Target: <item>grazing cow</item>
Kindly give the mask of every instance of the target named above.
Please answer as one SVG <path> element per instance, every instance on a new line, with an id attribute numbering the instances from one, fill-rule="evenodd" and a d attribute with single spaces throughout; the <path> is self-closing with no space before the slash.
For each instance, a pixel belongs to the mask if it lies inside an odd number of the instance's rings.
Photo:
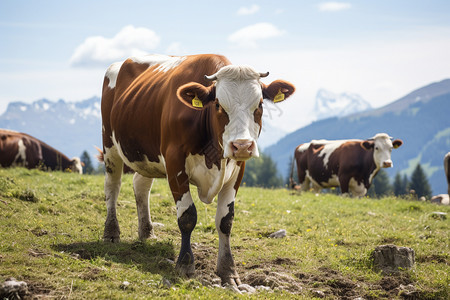
<path id="1" fill-rule="evenodd" d="M 392 167 L 391 152 L 393 148 L 398 148 L 404 143 L 400 140 L 391 141 L 391 139 L 386 133 L 379 133 L 372 138 L 367 140 L 314 140 L 309 143 L 301 144 L 295 149 L 294 158 L 297 165 L 298 179 L 301 185 L 301 191 L 309 190 L 311 182 L 315 190 L 319 190 L 323 188 L 340 187 L 343 194 L 351 193 L 354 196 L 364 196 L 369 188 L 374 177 L 381 168 L 385 168 Z M 293 181 L 291 171 L 291 181 Z"/>
<path id="2" fill-rule="evenodd" d="M 41 168 L 55 170 L 64 170 L 69 169 L 74 172 L 82 174 L 82 164 L 79 158 L 77 157 L 70 159 L 62 153 L 36 138 L 24 133 L 8 130 L 0 129 L 0 165 L 3 167 L 23 166 L 29 169 L 36 168 Z"/>
<path id="3" fill-rule="evenodd" d="M 179 57 L 159 55 L 151 55 L 140 57 L 132 57 L 124 62 L 112 64 L 105 74 L 102 99 L 103 147 L 105 167 L 105 189 L 107 212 L 104 234 L 104 241 L 118 242 L 120 233 L 119 224 L 116 215 L 116 205 L 121 183 L 121 176 L 124 163 L 135 171 L 133 182 L 138 214 L 138 233 L 140 240 L 154 236 L 149 209 L 149 193 L 154 178 L 167 178 L 176 205 L 178 225 L 181 232 L 181 247 L 176 266 L 179 273 L 188 276 L 194 274 L 194 259 L 189 239 L 197 221 L 197 213 L 190 191 L 189 184 L 196 185 L 200 201 L 210 204 L 217 195 L 216 227 L 219 235 L 219 251 L 216 271 L 224 283 L 236 285 L 240 283 L 231 252 L 229 239 L 234 215 L 234 200 L 244 173 L 245 161 L 252 157 L 259 157 L 257 139 L 261 130 L 261 120 L 263 112 L 263 99 L 279 102 L 290 96 L 295 90 L 294 85 L 278 79 L 267 86 L 259 81 L 261 77 L 266 77 L 268 73 L 257 73 L 251 67 L 231 65 L 227 58 L 217 55 L 196 55 Z"/>
<path id="4" fill-rule="evenodd" d="M 449 152 L 445 155 L 444 160 L 444 168 L 447 181 L 448 185 L 448 194 L 450 197 L 450 152 Z"/>

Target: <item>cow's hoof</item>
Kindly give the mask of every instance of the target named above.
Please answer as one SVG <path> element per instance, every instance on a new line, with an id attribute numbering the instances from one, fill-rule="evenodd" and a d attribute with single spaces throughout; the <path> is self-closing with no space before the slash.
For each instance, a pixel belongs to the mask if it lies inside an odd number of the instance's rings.
<path id="1" fill-rule="evenodd" d="M 104 236 L 103 238 L 104 242 L 117 243 L 121 242 L 120 241 L 120 237 L 118 236 Z"/>
<path id="2" fill-rule="evenodd" d="M 138 235 L 140 240 L 145 240 L 151 238 L 151 239 L 156 238 L 156 237 L 153 230 L 153 226 L 150 224 L 146 224 L 146 225 L 139 229 Z"/>
<path id="3" fill-rule="evenodd" d="M 231 277 L 227 277 L 221 278 L 222 282 L 223 287 L 224 286 L 228 284 L 236 287 L 242 284 L 239 277 L 233 276 Z"/>
<path id="4" fill-rule="evenodd" d="M 180 276 L 189 278 L 193 276 L 194 276 L 195 270 L 195 266 L 192 262 L 192 264 L 184 265 L 186 264 L 177 264 L 175 269 Z"/>

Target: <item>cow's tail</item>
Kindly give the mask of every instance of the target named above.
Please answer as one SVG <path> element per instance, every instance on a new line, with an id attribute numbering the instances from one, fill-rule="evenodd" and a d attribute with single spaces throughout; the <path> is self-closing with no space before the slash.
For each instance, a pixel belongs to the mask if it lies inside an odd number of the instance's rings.
<path id="1" fill-rule="evenodd" d="M 295 156 L 296 155 L 293 155 L 291 160 L 290 163 L 291 166 L 290 167 L 289 185 L 290 190 L 291 189 L 295 189 L 297 185 L 297 183 L 295 182 L 293 174 L 294 174 Z"/>
<path id="2" fill-rule="evenodd" d="M 104 154 L 102 150 L 96 146 L 94 146 L 99 153 L 100 154 L 96 155 L 97 160 L 101 163 L 104 163 Z"/>

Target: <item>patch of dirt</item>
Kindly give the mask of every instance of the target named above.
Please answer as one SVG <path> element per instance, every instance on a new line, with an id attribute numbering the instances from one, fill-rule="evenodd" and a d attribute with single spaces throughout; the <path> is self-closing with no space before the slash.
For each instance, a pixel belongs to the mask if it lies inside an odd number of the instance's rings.
<path id="1" fill-rule="evenodd" d="M 450 262 L 447 256 L 443 255 L 435 254 L 431 254 L 433 255 L 427 255 L 421 256 L 423 255 L 417 255 L 415 259 L 417 263 L 418 262 L 422 263 L 425 262 L 432 262 L 449 264 Z"/>
<path id="2" fill-rule="evenodd" d="M 358 298 L 369 299 L 391 299 L 395 298 L 410 299 L 439 299 L 438 291 L 427 291 L 416 287 L 416 283 L 411 279 L 408 273 L 402 273 L 385 276 L 378 282 L 368 282 L 363 279 L 353 279 L 339 272 L 328 267 L 320 267 L 316 272 L 310 273 L 297 272 L 293 271 L 298 261 L 288 258 L 280 257 L 273 260 L 262 260 L 257 264 L 247 264 L 237 263 L 236 268 L 243 284 L 247 284 L 253 287 L 263 286 L 268 287 L 272 290 L 283 290 L 292 294 L 300 294 L 307 296 L 331 299 L 354 299 Z M 196 261 L 196 276 L 199 281 L 208 286 L 215 284 L 220 284 L 220 280 L 215 274 L 217 255 L 217 249 L 211 246 L 196 244 L 193 250 Z M 433 257 L 434 261 L 443 257 Z M 433 297 L 429 295 L 438 295 Z"/>

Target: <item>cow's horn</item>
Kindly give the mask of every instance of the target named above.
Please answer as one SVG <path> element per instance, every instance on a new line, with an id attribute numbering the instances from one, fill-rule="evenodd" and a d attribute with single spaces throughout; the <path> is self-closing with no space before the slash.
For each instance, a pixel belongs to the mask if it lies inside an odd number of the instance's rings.
<path id="1" fill-rule="evenodd" d="M 266 73 L 259 73 L 261 78 L 266 77 L 269 75 L 269 72 L 264 72 Z"/>
<path id="2" fill-rule="evenodd" d="M 208 80 L 212 81 L 217 79 L 217 75 L 215 74 L 209 76 L 208 75 L 204 75 L 204 77 L 207 81 Z"/>

